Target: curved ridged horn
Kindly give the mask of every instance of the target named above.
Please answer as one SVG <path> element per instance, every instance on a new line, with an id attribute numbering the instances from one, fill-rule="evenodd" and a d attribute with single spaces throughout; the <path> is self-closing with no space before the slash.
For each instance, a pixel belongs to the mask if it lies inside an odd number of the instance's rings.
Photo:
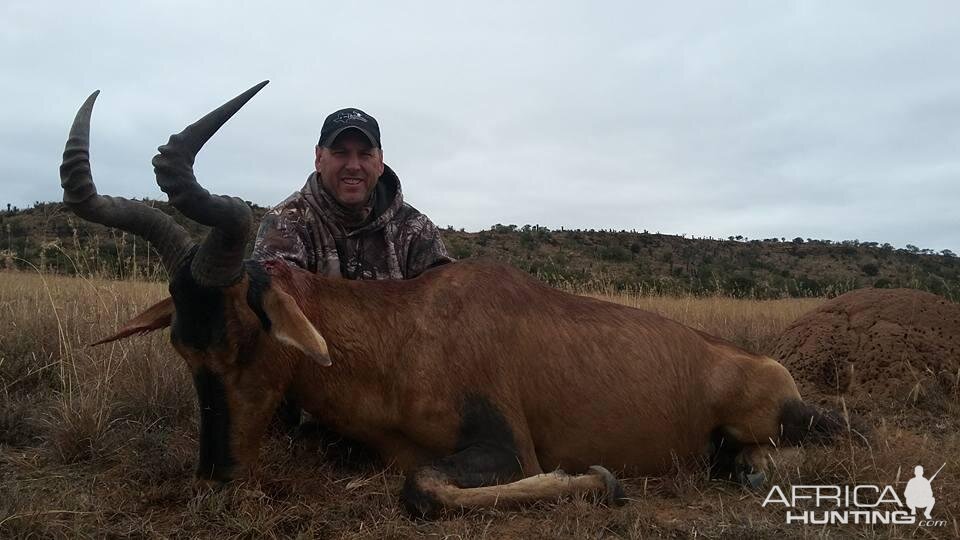
<path id="1" fill-rule="evenodd" d="M 251 210 L 245 202 L 235 197 L 212 195 L 197 182 L 192 167 L 197 154 L 210 137 L 248 101 L 270 81 L 264 81 L 234 98 L 189 126 L 179 133 L 171 136 L 167 144 L 159 147 L 159 153 L 153 160 L 158 185 L 168 196 L 171 204 L 191 220 L 214 228 L 203 241 L 191 265 L 191 273 L 200 285 L 214 287 L 223 287 L 231 285 L 242 277 L 242 262 L 253 219 Z"/>
<path id="2" fill-rule="evenodd" d="M 60 169 L 61 184 L 64 191 L 64 203 L 79 217 L 85 220 L 120 229 L 138 236 L 150 242 L 160 254 L 167 272 L 172 275 L 194 243 L 185 229 L 174 221 L 172 217 L 155 208 L 119 197 L 102 196 L 98 194 L 92 176 L 89 158 L 89 134 L 92 109 L 100 90 L 91 94 L 77 112 L 66 144 Z"/>

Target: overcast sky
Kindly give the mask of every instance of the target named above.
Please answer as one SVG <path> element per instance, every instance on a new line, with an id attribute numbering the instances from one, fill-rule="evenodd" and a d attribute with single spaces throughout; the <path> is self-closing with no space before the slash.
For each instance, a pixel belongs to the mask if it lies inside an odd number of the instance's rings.
<path id="1" fill-rule="evenodd" d="M 72 116 L 92 89 L 103 91 L 94 110 L 91 148 L 94 177 L 102 194 L 161 198 L 149 163 L 159 144 L 206 112 L 262 79 L 273 81 L 210 141 L 197 159 L 197 177 L 211 192 L 235 195 L 262 205 L 275 204 L 300 187 L 312 167 L 313 149 L 323 118 L 334 109 L 355 105 L 376 117 L 381 125 L 386 162 L 399 173 L 407 200 L 442 226 L 479 230 L 496 223 L 539 224 L 550 227 L 636 229 L 686 235 L 850 239 L 960 251 L 960 4 L 956 2 L 706 2 L 685 5 L 669 2 L 282 2 L 268 8 L 266 2 L 131 2 L 50 2 L 2 0 L 0 14 L 0 205 L 61 199 L 57 169 Z"/>

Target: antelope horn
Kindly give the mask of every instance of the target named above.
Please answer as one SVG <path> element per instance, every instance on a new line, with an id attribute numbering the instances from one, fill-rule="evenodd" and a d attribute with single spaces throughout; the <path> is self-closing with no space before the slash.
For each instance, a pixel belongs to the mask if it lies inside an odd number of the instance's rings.
<path id="1" fill-rule="evenodd" d="M 191 264 L 191 273 L 201 286 L 222 287 L 231 285 L 242 277 L 242 263 L 245 247 L 250 235 L 253 219 L 251 210 L 245 202 L 235 197 L 212 195 L 198 183 L 193 171 L 193 164 L 197 154 L 210 137 L 248 101 L 270 81 L 263 81 L 208 114 L 179 133 L 171 136 L 167 144 L 159 147 L 159 153 L 153 160 L 158 185 L 168 196 L 171 204 L 190 219 L 213 228 L 203 242 Z"/>
<path id="2" fill-rule="evenodd" d="M 176 270 L 194 243 L 185 229 L 174 221 L 172 217 L 155 208 L 123 198 L 99 195 L 93 181 L 89 157 L 89 134 L 92 109 L 100 90 L 91 94 L 77 112 L 66 144 L 60 169 L 61 184 L 64 191 L 63 201 L 76 215 L 82 219 L 129 232 L 149 241 L 160 254 L 164 266 L 170 276 Z"/>

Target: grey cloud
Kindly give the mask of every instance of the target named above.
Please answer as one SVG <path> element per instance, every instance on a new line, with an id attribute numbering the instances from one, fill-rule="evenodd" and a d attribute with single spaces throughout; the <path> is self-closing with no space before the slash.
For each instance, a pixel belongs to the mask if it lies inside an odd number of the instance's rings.
<path id="1" fill-rule="evenodd" d="M 268 206 L 299 187 L 312 165 L 312 147 L 324 115 L 341 106 L 359 106 L 381 119 L 387 162 L 400 173 L 408 200 L 440 224 L 477 229 L 496 223 L 538 223 L 552 227 L 623 228 L 711 236 L 854 238 L 960 251 L 960 221 L 953 209 L 960 198 L 960 75 L 960 6 L 932 3 L 668 4 L 562 2 L 457 4 L 438 2 L 321 5 L 309 2 L 224 7 L 184 2 L 33 3 L 14 1 L 0 6 L 0 54 L 6 84 L 0 86 L 0 203 L 59 199 L 55 171 L 71 116 L 89 91 L 103 89 L 92 127 L 94 170 L 103 192 L 158 197 L 149 162 L 158 144 L 215 105 L 266 77 L 273 82 L 210 142 L 196 163 L 201 182 L 213 192 L 234 194 Z"/>

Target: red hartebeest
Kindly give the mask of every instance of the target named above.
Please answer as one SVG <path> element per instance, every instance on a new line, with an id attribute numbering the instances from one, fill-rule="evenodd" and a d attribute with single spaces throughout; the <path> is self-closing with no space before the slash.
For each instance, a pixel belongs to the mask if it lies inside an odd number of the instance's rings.
<path id="1" fill-rule="evenodd" d="M 158 183 L 174 207 L 190 219 L 213 228 L 198 246 L 171 217 L 140 203 L 96 194 L 89 163 L 89 123 L 96 92 L 79 109 L 66 146 L 61 174 L 65 202 L 79 217 L 131 232 L 153 243 L 170 274 L 170 297 L 135 318 L 106 341 L 169 326 L 173 345 L 193 374 L 200 407 L 200 454 L 196 476 L 207 483 L 229 481 L 255 463 L 267 424 L 284 395 L 294 397 L 325 426 L 374 447 L 384 460 L 408 471 L 402 497 L 407 508 L 417 515 L 430 515 L 440 508 L 503 505 L 593 491 L 619 503 L 624 494 L 608 468 L 652 475 L 669 469 L 675 459 L 712 454 L 716 464 L 733 466 L 745 478 L 756 481 L 763 471 L 767 447 L 843 430 L 842 420 L 804 406 L 790 373 L 777 362 L 652 313 L 560 292 L 506 265 L 469 260 L 438 267 L 408 281 L 349 281 L 316 275 L 278 261 L 243 261 L 253 215 L 240 199 L 211 195 L 196 182 L 191 165 L 203 144 L 267 82 L 250 89 L 170 138 L 153 161 Z"/>

